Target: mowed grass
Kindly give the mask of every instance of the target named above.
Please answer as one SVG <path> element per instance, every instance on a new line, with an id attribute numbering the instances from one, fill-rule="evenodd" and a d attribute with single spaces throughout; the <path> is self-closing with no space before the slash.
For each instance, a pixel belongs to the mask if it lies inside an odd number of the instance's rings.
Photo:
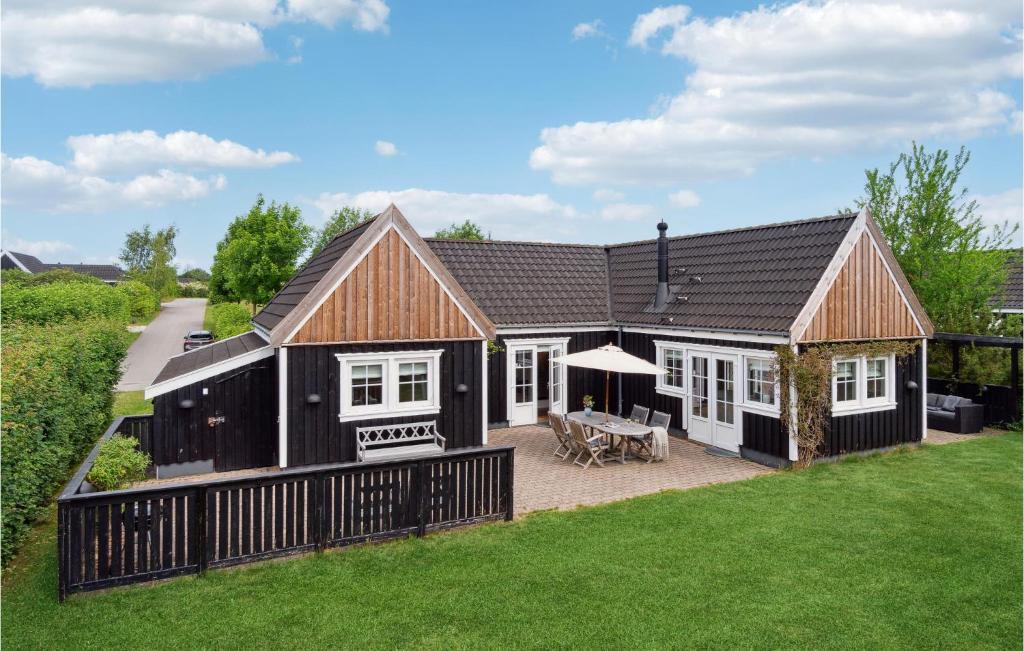
<path id="1" fill-rule="evenodd" d="M 133 391 L 115 392 L 114 396 L 113 417 L 129 415 L 153 414 L 153 407 L 152 403 L 144 398 L 144 390 Z"/>
<path id="2" fill-rule="evenodd" d="M 695 647 L 736 648 L 1021 648 L 1022 578 L 1022 449 L 1020 433 L 861 459 L 684 492 L 669 492 L 572 512 L 545 512 L 506 523 L 220 571 L 150 585 L 77 596 L 58 606 L 52 530 L 42 534 L 4 583 L 2 630 L 4 648 L 468 648 Z"/>

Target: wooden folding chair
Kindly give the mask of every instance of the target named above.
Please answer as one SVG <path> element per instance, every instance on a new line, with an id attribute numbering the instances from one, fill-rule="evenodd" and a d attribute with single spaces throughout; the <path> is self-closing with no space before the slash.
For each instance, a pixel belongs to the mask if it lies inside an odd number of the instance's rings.
<path id="1" fill-rule="evenodd" d="M 553 453 L 554 455 L 564 460 L 572 453 L 575 448 L 570 432 L 567 430 L 564 419 L 558 414 L 553 412 L 549 412 L 548 417 L 550 426 L 556 437 L 558 444 Z"/>
<path id="2" fill-rule="evenodd" d="M 604 454 L 608 449 L 608 445 L 601 433 L 588 438 L 585 432 L 582 424 L 571 420 L 569 426 L 573 439 L 579 449 L 579 452 L 574 460 L 574 464 L 587 468 L 591 463 L 595 462 L 600 466 L 604 466 L 602 458 Z M 586 464 L 580 461 L 581 457 L 586 458 Z"/>
<path id="3" fill-rule="evenodd" d="M 634 405 L 630 415 L 630 419 L 643 425 L 647 425 L 647 420 L 650 413 L 650 409 L 639 405 Z"/>

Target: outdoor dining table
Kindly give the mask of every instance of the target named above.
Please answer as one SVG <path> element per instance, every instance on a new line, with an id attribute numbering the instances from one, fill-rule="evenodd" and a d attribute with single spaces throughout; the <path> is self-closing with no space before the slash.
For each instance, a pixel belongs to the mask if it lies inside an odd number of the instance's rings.
<path id="1" fill-rule="evenodd" d="M 610 452 L 615 453 L 607 455 L 625 465 L 627 458 L 643 458 L 631 451 L 632 448 L 644 449 L 643 440 L 653 432 L 651 427 L 616 416 L 609 415 L 606 422 L 604 413 L 593 413 L 588 417 L 584 411 L 569 412 L 566 417 L 594 430 L 601 432 L 611 437 L 619 437 L 617 446 L 610 446 Z"/>

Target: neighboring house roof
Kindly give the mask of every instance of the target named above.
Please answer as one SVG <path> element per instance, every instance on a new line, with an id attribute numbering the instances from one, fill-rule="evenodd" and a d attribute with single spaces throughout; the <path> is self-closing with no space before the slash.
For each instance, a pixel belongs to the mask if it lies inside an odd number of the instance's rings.
<path id="1" fill-rule="evenodd" d="M 851 214 L 732 230 L 673 237 L 669 238 L 669 295 L 674 298 L 660 313 L 653 310 L 654 291 L 657 283 L 656 239 L 609 247 L 613 317 L 618 322 L 639 325 L 667 325 L 686 328 L 785 332 L 803 308 L 856 218 Z"/>
<path id="2" fill-rule="evenodd" d="M 254 318 L 253 322 L 268 332 L 280 323 L 317 284 L 376 219 L 375 217 L 338 235 L 303 267 L 295 275 L 267 304 Z"/>
<path id="3" fill-rule="evenodd" d="M 77 273 L 96 277 L 106 282 L 116 282 L 122 279 L 124 275 L 123 269 L 115 265 L 103 264 L 42 263 L 38 258 L 27 254 L 10 251 L 3 251 L 2 262 L 2 269 L 9 269 L 17 268 L 32 274 L 41 273 L 52 270 L 61 269 Z"/>
<path id="4" fill-rule="evenodd" d="M 20 269 L 29 273 L 39 273 L 46 270 L 44 264 L 37 258 L 27 254 L 10 251 L 2 251 L 2 269 Z"/>
<path id="5" fill-rule="evenodd" d="M 997 311 L 1019 312 L 1024 310 L 1024 265 L 1024 250 L 1016 249 L 1008 257 L 1005 268 L 1006 278 L 1000 290 L 999 294 L 991 299 L 990 303 Z"/>
<path id="6" fill-rule="evenodd" d="M 605 323 L 609 320 L 607 262 L 605 248 L 596 246 L 516 242 L 449 240 L 426 238 L 426 242 L 475 302 L 493 322 L 504 324 Z"/>
<path id="7" fill-rule="evenodd" d="M 273 355 L 275 351 L 266 340 L 253 331 L 232 337 L 171 357 L 157 376 L 153 383 L 144 393 L 147 399 L 231 370 Z"/>

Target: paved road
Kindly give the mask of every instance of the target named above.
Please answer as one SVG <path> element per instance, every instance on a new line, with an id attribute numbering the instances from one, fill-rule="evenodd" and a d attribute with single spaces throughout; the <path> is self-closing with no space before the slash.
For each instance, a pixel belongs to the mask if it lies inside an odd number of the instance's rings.
<path id="1" fill-rule="evenodd" d="M 117 391 L 128 391 L 144 389 L 151 384 L 170 356 L 183 352 L 182 345 L 184 334 L 190 329 L 198 329 L 202 328 L 204 318 L 206 299 L 186 298 L 179 298 L 163 305 L 162 310 L 130 347 L 125 361 L 122 366 L 123 374 L 117 387 Z"/>

